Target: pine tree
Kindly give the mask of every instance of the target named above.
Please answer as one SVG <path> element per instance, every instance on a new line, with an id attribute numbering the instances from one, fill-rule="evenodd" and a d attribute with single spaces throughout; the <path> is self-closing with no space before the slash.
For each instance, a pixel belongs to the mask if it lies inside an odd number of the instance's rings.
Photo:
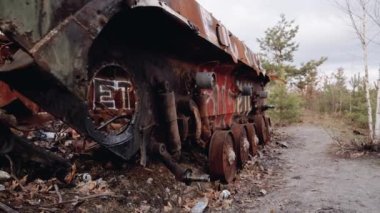
<path id="1" fill-rule="evenodd" d="M 294 20 L 288 21 L 284 15 L 281 15 L 279 20 L 276 25 L 267 29 L 263 38 L 256 39 L 259 43 L 261 51 L 261 55 L 264 61 L 263 66 L 269 73 L 274 74 L 279 78 L 287 82 L 289 86 L 299 88 L 302 95 L 306 90 L 309 94 L 313 94 L 317 83 L 317 70 L 319 66 L 327 60 L 327 59 L 323 57 L 318 60 L 312 60 L 306 63 L 302 64 L 300 68 L 294 65 L 294 55 L 300 46 L 295 40 L 299 27 Z M 300 107 L 301 101 L 299 95 L 289 93 L 288 88 L 286 84 L 281 83 L 273 86 L 271 89 L 272 94 L 269 99 L 272 104 L 276 105 L 276 109 L 273 113 L 274 116 L 279 118 L 279 120 L 294 121 L 298 120 Z M 309 96 L 313 99 L 315 96 Z M 290 116 L 295 116 L 294 119 Z M 307 101 L 310 102 L 309 98 Z"/>
<path id="2" fill-rule="evenodd" d="M 265 32 L 265 37 L 257 40 L 258 41 L 263 54 L 267 58 L 271 61 L 275 61 L 276 65 L 281 65 L 287 62 L 293 62 L 294 58 L 294 52 L 298 50 L 299 46 L 294 40 L 299 29 L 299 26 L 294 24 L 294 20 L 290 21 L 287 21 L 285 15 L 281 13 L 281 20 L 273 27 L 268 28 Z"/>

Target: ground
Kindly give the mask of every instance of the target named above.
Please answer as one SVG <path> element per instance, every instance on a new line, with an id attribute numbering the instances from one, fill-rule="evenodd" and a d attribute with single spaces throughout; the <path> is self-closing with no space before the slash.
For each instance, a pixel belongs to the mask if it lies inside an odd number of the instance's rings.
<path id="1" fill-rule="evenodd" d="M 76 186 L 67 186 L 60 183 L 56 180 L 10 181 L 3 183 L 6 189 L 0 192 L 0 202 L 20 212 L 176 212 L 189 212 L 196 205 L 207 204 L 206 212 L 378 212 L 380 208 L 380 157 L 376 154 L 367 154 L 360 152 L 351 152 L 351 155 L 341 154 L 341 148 L 331 128 L 323 124 L 307 121 L 296 125 L 276 129 L 272 143 L 268 146 L 261 149 L 260 154 L 249 161 L 234 183 L 226 185 L 219 182 L 203 183 L 194 183 L 188 186 L 175 180 L 165 167 L 159 162 L 152 161 L 147 167 L 143 168 L 133 161 L 114 166 L 115 162 L 111 163 L 100 162 L 89 158 L 79 160 Z M 197 152 L 186 153 L 182 165 L 191 167 L 198 173 L 207 172 L 206 160 Z M 339 132 L 343 136 L 352 130 L 344 130 Z M 86 172 L 91 176 L 91 180 L 86 180 Z M 63 197 L 60 202 L 59 196 Z"/>

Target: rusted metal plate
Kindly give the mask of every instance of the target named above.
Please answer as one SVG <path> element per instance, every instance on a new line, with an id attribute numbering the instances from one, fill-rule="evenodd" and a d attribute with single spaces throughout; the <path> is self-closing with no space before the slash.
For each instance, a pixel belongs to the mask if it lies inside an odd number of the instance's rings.
<path id="1" fill-rule="evenodd" d="M 202 107 L 205 114 L 202 116 L 207 116 L 212 117 L 215 126 L 222 128 L 227 128 L 231 127 L 233 120 L 234 116 L 239 115 L 247 115 L 253 108 L 250 96 L 241 94 L 242 87 L 249 85 L 253 88 L 253 83 L 243 79 L 237 78 L 235 73 L 233 67 L 225 66 L 227 67 L 221 67 L 205 68 L 205 70 L 211 70 L 215 71 L 216 81 L 216 85 L 211 89 L 203 89 L 201 93 L 206 99 L 204 103 L 199 107 Z"/>
<path id="2" fill-rule="evenodd" d="M 236 175 L 237 169 L 237 160 L 236 155 L 234 151 L 233 144 L 233 137 L 230 131 L 216 131 L 213 135 L 211 141 L 209 149 L 209 158 L 210 174 L 212 178 L 217 179 L 221 179 L 229 183 L 233 181 Z"/>
<path id="3" fill-rule="evenodd" d="M 12 33 L 14 39 L 15 39 L 26 48 L 29 49 L 47 34 L 68 16 L 73 14 L 91 0 L 57 0 L 53 1 L 37 0 L 21 0 L 17 1 L 0 1 L 0 23 L 1 27 L 8 31 L 6 33 Z"/>

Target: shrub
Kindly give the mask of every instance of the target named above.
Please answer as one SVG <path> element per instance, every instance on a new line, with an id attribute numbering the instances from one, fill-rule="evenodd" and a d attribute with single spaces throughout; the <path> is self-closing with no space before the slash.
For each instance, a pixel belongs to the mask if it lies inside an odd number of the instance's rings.
<path id="1" fill-rule="evenodd" d="M 300 121 L 301 110 L 301 106 L 302 102 L 300 97 L 297 94 L 289 92 L 284 84 L 279 84 L 277 85 L 273 85 L 270 89 L 270 94 L 268 99 L 268 103 L 274 105 L 276 108 L 269 111 L 269 115 L 272 119 L 275 124 L 279 124 L 281 125 L 288 124 Z"/>

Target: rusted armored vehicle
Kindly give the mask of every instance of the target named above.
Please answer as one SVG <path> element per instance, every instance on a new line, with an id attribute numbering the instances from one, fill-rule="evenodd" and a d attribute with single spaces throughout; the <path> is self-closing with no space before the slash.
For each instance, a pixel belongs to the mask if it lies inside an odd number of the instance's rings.
<path id="1" fill-rule="evenodd" d="M 11 95 L 10 99 L 1 104 L 5 107 L 16 99 L 29 108 L 40 108 L 66 123 L 82 135 L 96 142 L 126 161 L 139 152 L 144 166 L 149 156 L 155 155 L 160 157 L 179 180 L 186 181 L 198 180 L 190 171 L 179 166 L 178 161 L 184 144 L 188 147 L 200 147 L 208 154 L 209 170 L 212 179 L 221 179 L 227 182 L 233 181 L 238 169 L 257 151 L 258 143 L 265 144 L 270 140 L 269 130 L 270 121 L 265 115 L 265 86 L 270 80 L 261 67 L 258 57 L 208 12 L 193 0 L 57 0 L 53 1 L 35 0 L 20 0 L 16 1 L 0 1 L 0 29 L 8 41 L 2 41 L 1 52 L 0 79 L 5 88 L 0 91 L 2 96 Z M 8 122 L 1 121 L 1 153 L 9 152 L 18 142 L 28 144 L 25 138 L 14 135 Z M 58 159 L 51 164 L 67 162 Z"/>

